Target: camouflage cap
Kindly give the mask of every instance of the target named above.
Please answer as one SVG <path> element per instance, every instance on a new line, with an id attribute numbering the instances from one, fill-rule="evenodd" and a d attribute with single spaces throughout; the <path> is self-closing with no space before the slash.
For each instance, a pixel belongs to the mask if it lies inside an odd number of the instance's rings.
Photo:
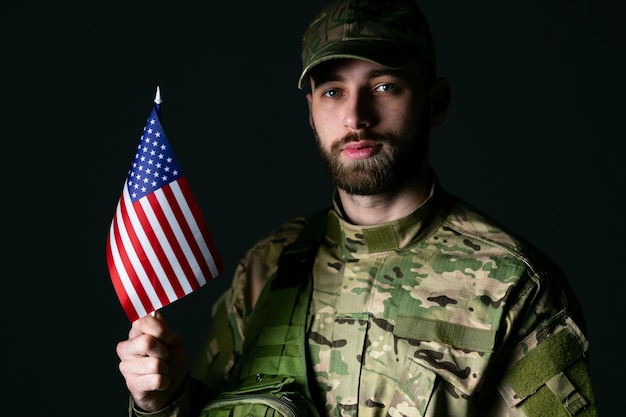
<path id="1" fill-rule="evenodd" d="M 356 58 L 374 62 L 392 68 L 399 67 L 409 62 L 412 58 L 420 57 L 434 67 L 435 63 L 435 48 L 429 24 L 414 0 L 332 0 L 310 24 L 304 34 L 302 41 L 302 59 L 303 67 L 298 83 L 298 88 L 302 89 L 309 71 L 315 66 L 324 61 L 337 58 Z"/>

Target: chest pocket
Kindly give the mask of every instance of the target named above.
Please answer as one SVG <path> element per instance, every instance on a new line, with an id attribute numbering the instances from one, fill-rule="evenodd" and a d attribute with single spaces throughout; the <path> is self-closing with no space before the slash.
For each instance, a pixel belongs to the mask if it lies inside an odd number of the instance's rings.
<path id="1" fill-rule="evenodd" d="M 395 409 L 403 415 L 414 416 L 423 416 L 438 385 L 445 385 L 442 389 L 442 395 L 449 396 L 446 400 L 448 407 L 464 409 L 467 405 L 464 397 L 471 396 L 481 379 L 495 342 L 495 331 L 469 327 L 445 321 L 433 320 L 412 316 L 397 316 L 392 335 L 397 340 L 399 361 L 404 356 L 406 361 L 394 393 L 390 411 Z"/>
<path id="2" fill-rule="evenodd" d="M 431 400 L 438 387 L 445 385 L 442 395 L 453 394 L 445 400 L 449 403 L 459 401 L 458 408 L 468 407 L 464 399 L 473 392 L 481 377 L 495 340 L 495 332 L 411 316 L 398 316 L 395 323 L 375 317 L 367 313 L 338 314 L 334 317 L 332 337 L 326 352 L 328 364 L 327 374 L 326 403 L 337 408 L 337 415 L 366 417 L 385 416 L 424 416 Z"/>

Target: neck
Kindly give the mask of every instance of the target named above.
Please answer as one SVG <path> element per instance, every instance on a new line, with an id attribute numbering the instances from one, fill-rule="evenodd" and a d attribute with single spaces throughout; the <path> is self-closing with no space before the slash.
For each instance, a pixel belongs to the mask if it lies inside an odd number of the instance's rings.
<path id="1" fill-rule="evenodd" d="M 405 217 L 417 209 L 428 197 L 431 183 L 429 174 L 417 175 L 414 179 L 398 189 L 380 194 L 366 196 L 349 194 L 342 189 L 338 189 L 338 194 L 346 219 L 353 224 L 362 225 L 373 225 L 393 221 Z"/>

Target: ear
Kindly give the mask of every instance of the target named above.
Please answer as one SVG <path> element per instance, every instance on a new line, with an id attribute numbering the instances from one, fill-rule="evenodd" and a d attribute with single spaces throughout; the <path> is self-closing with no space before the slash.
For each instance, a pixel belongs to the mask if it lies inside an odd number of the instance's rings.
<path id="1" fill-rule="evenodd" d="M 312 128 L 313 128 L 314 125 L 312 115 L 312 110 L 311 112 L 312 106 L 312 94 L 307 92 L 306 97 L 308 105 L 309 113 L 308 119 L 309 117 L 309 123 Z"/>
<path id="2" fill-rule="evenodd" d="M 430 107 L 431 111 L 430 112 L 431 128 L 435 128 L 441 125 L 447 115 L 451 98 L 451 89 L 448 81 L 446 78 L 440 77 L 435 82 L 434 86 L 432 87 L 430 101 L 431 99 Z"/>

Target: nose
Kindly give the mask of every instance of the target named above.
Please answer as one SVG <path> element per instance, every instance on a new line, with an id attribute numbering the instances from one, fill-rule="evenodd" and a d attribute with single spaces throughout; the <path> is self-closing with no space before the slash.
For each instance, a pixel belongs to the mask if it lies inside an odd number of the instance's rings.
<path id="1" fill-rule="evenodd" d="M 344 101 L 344 116 L 343 121 L 345 126 L 351 129 L 356 130 L 364 129 L 370 127 L 373 122 L 373 110 L 370 99 L 368 100 L 367 94 L 362 92 L 354 92 Z"/>

